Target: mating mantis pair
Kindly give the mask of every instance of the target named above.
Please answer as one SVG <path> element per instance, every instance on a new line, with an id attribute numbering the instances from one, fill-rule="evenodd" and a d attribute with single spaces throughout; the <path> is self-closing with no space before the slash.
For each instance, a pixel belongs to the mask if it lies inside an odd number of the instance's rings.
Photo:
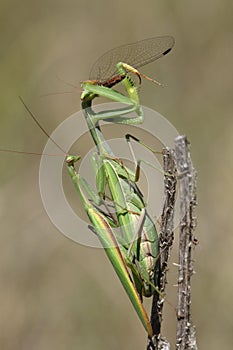
<path id="1" fill-rule="evenodd" d="M 158 236 L 155 225 L 147 210 L 143 195 L 136 184 L 140 169 L 140 162 L 135 159 L 135 170 L 133 171 L 127 167 L 123 163 L 113 152 L 105 140 L 99 124 L 100 120 L 119 124 L 136 125 L 142 123 L 144 118 L 138 95 L 138 89 L 128 73 L 132 73 L 138 76 L 139 80 L 143 77 L 153 80 L 140 73 L 137 68 L 158 58 L 169 52 L 174 44 L 174 39 L 170 37 L 157 37 L 133 44 L 133 51 L 137 48 L 139 52 L 133 67 L 127 63 L 120 62 L 116 63 L 116 70 L 112 76 L 104 81 L 96 80 L 87 81 L 82 83 L 83 92 L 81 96 L 82 108 L 84 116 L 93 140 L 97 148 L 97 153 L 92 156 L 95 169 L 97 192 L 93 190 L 82 176 L 75 170 L 75 163 L 81 158 L 77 156 L 67 156 L 66 161 L 69 172 L 92 226 L 92 229 L 98 237 L 143 325 L 149 336 L 152 337 L 152 328 L 147 314 L 142 303 L 143 296 L 150 297 L 157 288 L 159 247 L 158 242 Z M 94 99 L 99 96 L 105 97 L 113 101 L 123 103 L 125 107 L 117 109 L 95 113 L 91 106 Z M 112 55 L 130 46 L 123 46 L 106 54 L 99 59 L 102 63 Z M 126 95 L 111 88 L 119 82 L 124 86 Z M 142 48 L 148 45 L 148 55 L 143 61 Z M 164 43 L 157 51 L 153 51 L 151 44 L 158 45 L 158 43 Z M 109 200 L 114 209 L 116 216 L 112 215 L 109 209 Z M 137 141 L 139 141 L 129 134 L 125 136 L 129 146 L 131 137 Z M 107 189 L 109 194 L 105 195 Z"/>
<path id="2" fill-rule="evenodd" d="M 66 156 L 66 162 L 70 175 L 81 199 L 84 208 L 90 220 L 93 230 L 98 237 L 123 286 L 149 337 L 153 336 L 152 328 L 147 314 L 142 303 L 143 296 L 150 297 L 157 288 L 157 282 L 159 270 L 158 261 L 159 254 L 158 237 L 155 225 L 147 210 L 143 196 L 136 183 L 139 177 L 140 163 L 133 155 L 135 163 L 135 170 L 133 171 L 127 167 L 123 163 L 113 152 L 105 140 L 99 124 L 100 120 L 119 124 L 136 125 L 142 123 L 144 118 L 137 87 L 130 77 L 129 73 L 135 74 L 141 83 L 141 77 L 157 82 L 142 74 L 136 69 L 167 54 L 172 48 L 175 40 L 169 36 L 148 39 L 114 49 L 101 56 L 94 66 L 91 72 L 91 80 L 82 83 L 83 91 L 81 97 L 83 113 L 91 135 L 97 149 L 97 153 L 93 155 L 93 162 L 95 169 L 97 192 L 92 189 L 86 181 L 75 169 L 75 163 L 80 160 L 80 156 Z M 93 101 L 98 96 L 105 97 L 113 101 L 123 103 L 125 107 L 113 110 L 95 113 L 91 107 Z M 126 95 L 111 88 L 119 82 L 124 86 Z M 48 135 L 22 100 L 21 100 L 32 117 L 46 135 Z M 126 138 L 131 150 L 130 139 L 139 140 L 128 134 Z M 113 205 L 114 206 L 115 216 L 110 212 Z M 105 80 L 98 80 L 105 75 Z M 126 63 L 120 62 L 125 59 Z M 52 140 L 60 149 L 56 142 Z"/>

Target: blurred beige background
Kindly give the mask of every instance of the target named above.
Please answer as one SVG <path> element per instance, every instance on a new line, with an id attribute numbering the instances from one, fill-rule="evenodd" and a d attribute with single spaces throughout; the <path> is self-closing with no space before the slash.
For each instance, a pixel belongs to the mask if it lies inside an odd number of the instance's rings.
<path id="1" fill-rule="evenodd" d="M 41 1 L 13 0 L 0 3 L 1 29 L 0 79 L 1 89 L 0 120 L 0 147 L 21 150 L 42 152 L 46 138 L 34 124 L 17 98 L 21 94 L 49 133 L 65 118 L 79 109 L 80 81 L 88 78 L 91 67 L 95 60 L 107 50 L 123 44 L 158 35 L 174 35 L 176 43 L 172 53 L 142 70 L 166 84 L 163 90 L 145 82 L 141 91 L 141 100 L 143 104 L 162 113 L 191 141 L 193 161 L 198 171 L 198 227 L 196 233 L 201 243 L 195 249 L 195 266 L 196 274 L 193 279 L 193 315 L 200 349 L 232 349 L 233 337 L 232 275 L 233 229 L 232 217 L 233 197 L 232 175 L 233 171 L 232 66 L 233 49 L 232 40 L 232 0 L 216 0 L 206 3 L 199 1 L 144 1 L 136 5 L 136 1 L 57 1 L 53 0 Z M 44 210 L 40 197 L 38 181 L 39 157 L 0 153 L 1 181 L 0 212 L 1 216 L 0 291 L 0 348 L 5 350 L 78 349 L 145 349 L 146 336 L 124 292 L 102 250 L 92 249 L 76 244 L 59 233 L 50 221 Z M 174 345 L 175 323 L 170 316 L 164 333 Z M 77 85 L 76 93 L 44 96 L 51 92 L 75 91 L 66 82 Z M 170 279 L 175 280 L 176 268 L 171 266 Z M 170 292 L 172 299 L 176 294 L 175 286 Z"/>

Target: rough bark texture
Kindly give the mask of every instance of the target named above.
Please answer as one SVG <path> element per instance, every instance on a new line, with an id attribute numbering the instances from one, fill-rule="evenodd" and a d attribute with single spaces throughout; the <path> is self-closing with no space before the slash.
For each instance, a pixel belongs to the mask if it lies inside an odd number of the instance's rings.
<path id="1" fill-rule="evenodd" d="M 175 152 L 177 169 L 179 176 L 180 217 L 180 226 L 179 249 L 179 260 L 178 283 L 178 297 L 177 320 L 176 350 L 180 350 L 197 349 L 195 334 L 195 328 L 192 324 L 191 315 L 191 277 L 193 273 L 193 263 L 192 256 L 193 244 L 195 244 L 196 240 L 193 234 L 196 224 L 196 219 L 194 215 L 194 211 L 196 204 L 196 172 L 193 167 L 190 155 L 187 138 L 184 136 L 179 136 L 175 141 Z"/>
<path id="2" fill-rule="evenodd" d="M 176 193 L 176 181 L 178 177 L 179 183 L 179 196 L 180 216 L 179 227 L 180 231 L 179 242 L 179 258 L 178 281 L 177 331 L 176 342 L 176 350 L 197 350 L 197 345 L 195 331 L 191 318 L 191 278 L 193 271 L 192 249 L 197 240 L 194 236 L 194 230 L 196 226 L 196 219 L 194 215 L 194 211 L 196 204 L 196 173 L 192 164 L 187 140 L 185 136 L 180 136 L 175 139 L 175 150 L 164 150 L 164 167 L 165 175 L 164 179 L 165 191 L 165 198 L 162 216 L 160 236 L 160 271 L 158 285 L 161 295 L 155 291 L 153 297 L 151 315 L 151 323 L 154 334 L 153 339 L 148 339 L 147 350 L 170 350 L 170 345 L 168 341 L 162 338 L 161 333 L 162 316 L 165 290 L 167 279 L 168 263 L 171 249 L 174 237 L 174 217 Z"/>

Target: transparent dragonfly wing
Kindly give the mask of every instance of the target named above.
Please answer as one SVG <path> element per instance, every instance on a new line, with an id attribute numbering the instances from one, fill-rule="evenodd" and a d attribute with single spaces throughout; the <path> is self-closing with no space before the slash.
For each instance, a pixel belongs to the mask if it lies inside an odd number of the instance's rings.
<path id="1" fill-rule="evenodd" d="M 137 69 L 156 60 L 161 57 L 167 54 L 171 50 L 174 45 L 175 41 L 172 36 L 162 36 L 150 38 L 133 43 L 120 46 L 116 48 L 110 50 L 103 54 L 94 64 L 91 70 L 90 75 L 90 80 L 107 80 L 117 74 L 116 65 L 119 62 L 123 62 L 128 64 Z"/>

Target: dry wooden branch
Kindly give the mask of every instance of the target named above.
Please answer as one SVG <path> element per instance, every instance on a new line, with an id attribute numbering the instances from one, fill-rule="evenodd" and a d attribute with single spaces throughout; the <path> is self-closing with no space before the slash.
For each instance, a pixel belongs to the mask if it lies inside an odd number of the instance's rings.
<path id="1" fill-rule="evenodd" d="M 177 325 L 176 348 L 178 350 L 186 350 L 197 349 L 195 333 L 195 328 L 192 324 L 191 315 L 191 277 L 193 273 L 192 248 L 195 241 L 193 233 L 196 226 L 196 219 L 194 215 L 194 211 L 196 204 L 196 172 L 193 167 L 190 155 L 187 138 L 184 136 L 180 136 L 175 139 L 175 148 L 176 164 L 179 177 L 180 216 L 180 227 L 179 250 L 179 260 L 178 283 L 178 296 Z"/>
<path id="2" fill-rule="evenodd" d="M 184 136 L 180 136 L 175 139 L 175 150 L 168 150 L 164 151 L 165 191 L 165 200 L 163 210 L 160 237 L 160 274 L 157 282 L 161 295 L 155 291 L 153 296 L 151 316 L 151 323 L 154 335 L 152 339 L 148 339 L 147 350 L 170 350 L 170 346 L 169 342 L 161 337 L 161 327 L 164 298 L 160 296 L 165 293 L 165 287 L 167 283 L 166 275 L 168 268 L 168 262 L 173 241 L 174 235 L 174 218 L 176 186 L 177 175 L 174 175 L 177 170 L 178 175 L 179 185 L 180 219 L 179 225 L 180 229 L 179 246 L 178 294 L 177 325 L 176 350 L 197 350 L 197 346 L 195 328 L 192 323 L 191 316 L 191 278 L 193 271 L 192 248 L 198 242 L 194 236 L 194 230 L 196 226 L 196 219 L 194 215 L 194 211 L 196 204 L 196 172 L 193 167 L 190 155 L 187 138 Z"/>

